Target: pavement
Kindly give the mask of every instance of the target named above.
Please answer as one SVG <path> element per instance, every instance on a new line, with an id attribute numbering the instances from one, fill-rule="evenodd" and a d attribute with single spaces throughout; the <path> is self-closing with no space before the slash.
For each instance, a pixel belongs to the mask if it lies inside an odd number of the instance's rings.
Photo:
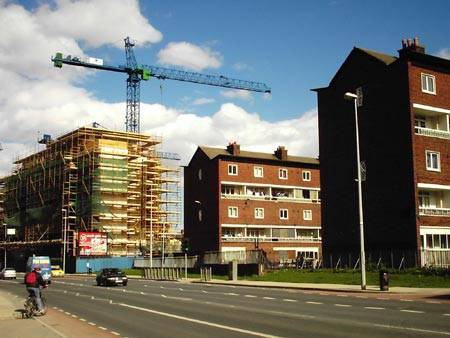
<path id="1" fill-rule="evenodd" d="M 22 311 L 25 298 L 21 298 L 5 291 L 0 290 L 0 336 L 3 338 L 27 338 L 31 337 L 35 338 L 72 337 L 114 337 L 110 332 L 106 332 L 59 312 L 55 309 L 49 308 L 48 313 L 44 316 L 28 319 L 22 318 Z M 407 296 L 411 298 L 429 300 L 438 300 L 450 304 L 450 288 L 421 288 L 399 287 L 390 287 L 388 291 L 380 291 L 378 286 L 368 285 L 366 290 L 361 290 L 360 285 L 324 284 L 275 282 L 239 280 L 238 281 L 213 279 L 208 281 L 201 281 L 197 279 L 188 278 L 177 281 L 181 283 L 200 283 L 251 287 L 278 288 L 298 290 L 308 290 L 322 292 L 335 292 L 340 293 L 344 292 L 359 293 L 376 296 L 381 294 L 390 296 L 390 298 L 401 298 Z M 142 278 L 138 276 L 128 276 L 131 278 Z M 80 275 L 85 277 L 88 275 Z"/>
<path id="2" fill-rule="evenodd" d="M 91 338 L 118 337 L 108 332 L 105 332 L 100 329 L 79 321 L 55 310 L 49 309 L 45 316 L 26 318 L 22 316 L 23 305 L 25 300 L 25 287 L 24 290 L 24 299 L 0 289 L 0 336 L 3 338 L 48 338 L 93 337 Z"/>

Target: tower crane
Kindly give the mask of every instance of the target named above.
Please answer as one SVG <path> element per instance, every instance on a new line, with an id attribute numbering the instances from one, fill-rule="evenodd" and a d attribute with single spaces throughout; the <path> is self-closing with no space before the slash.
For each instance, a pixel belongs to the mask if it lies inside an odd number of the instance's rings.
<path id="1" fill-rule="evenodd" d="M 270 93 L 271 89 L 263 83 L 230 78 L 220 75 L 210 75 L 155 66 L 141 65 L 137 64 L 133 48 L 135 44 L 128 37 L 124 39 L 125 45 L 126 65 L 109 65 L 104 63 L 102 59 L 92 58 L 93 57 L 82 58 L 69 55 L 65 56 L 59 52 L 54 55 L 51 59 L 55 67 L 61 68 L 64 64 L 116 72 L 128 74 L 127 80 L 126 123 L 126 131 L 140 133 L 140 84 L 141 80 L 147 81 L 152 77 L 165 80 L 166 79 L 196 83 L 213 86 L 244 90 L 265 93 Z"/>

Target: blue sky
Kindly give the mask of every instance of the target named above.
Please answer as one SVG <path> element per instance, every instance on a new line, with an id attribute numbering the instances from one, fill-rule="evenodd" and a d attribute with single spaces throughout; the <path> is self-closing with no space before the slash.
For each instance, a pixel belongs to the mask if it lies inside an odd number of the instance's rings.
<path id="1" fill-rule="evenodd" d="M 5 150 L 0 155 L 0 174 L 9 172 L 13 156 L 35 149 L 39 131 L 57 135 L 95 120 L 109 128 L 124 129 L 125 76 L 121 74 L 89 71 L 68 66 L 59 69 L 53 68 L 49 60 L 56 51 L 100 57 L 112 64 L 124 64 L 123 38 L 127 35 L 135 39 L 139 46 L 135 49 L 138 63 L 158 65 L 263 82 L 272 88 L 272 95 L 268 98 L 256 92 L 246 96 L 219 88 L 167 80 L 163 82 L 162 99 L 159 79 L 141 83 L 142 131 L 163 136 L 165 151 L 179 152 L 186 165 L 197 145 L 224 146 L 230 141 L 237 141 L 245 149 L 271 152 L 279 145 L 286 145 L 293 155 L 318 156 L 316 97 L 311 88 L 326 86 L 353 47 L 358 46 L 394 55 L 401 46 L 401 39 L 418 36 L 429 53 L 449 58 L 450 54 L 450 2 L 446 1 L 281 1 L 224 1 L 212 0 L 168 1 L 102 0 L 68 1 L 0 1 L 0 75 L 5 80 L 0 83 L 0 140 Z"/>

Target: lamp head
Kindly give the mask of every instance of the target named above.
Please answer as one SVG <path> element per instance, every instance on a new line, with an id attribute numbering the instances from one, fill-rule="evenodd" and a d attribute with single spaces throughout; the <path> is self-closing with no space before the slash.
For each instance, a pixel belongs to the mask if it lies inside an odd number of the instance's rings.
<path id="1" fill-rule="evenodd" d="M 355 100 L 359 97 L 355 94 L 350 92 L 346 92 L 344 95 L 344 98 L 347 100 Z"/>

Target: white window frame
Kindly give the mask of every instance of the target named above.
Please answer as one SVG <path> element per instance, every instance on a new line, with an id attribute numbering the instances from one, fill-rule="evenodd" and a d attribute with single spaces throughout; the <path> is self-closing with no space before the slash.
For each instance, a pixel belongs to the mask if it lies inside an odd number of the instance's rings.
<path id="1" fill-rule="evenodd" d="M 260 178 L 264 177 L 264 174 L 263 167 L 259 166 L 254 166 L 254 177 L 260 177 Z"/>
<path id="2" fill-rule="evenodd" d="M 238 174 L 238 165 L 236 164 L 228 164 L 228 175 L 237 176 Z"/>
<path id="3" fill-rule="evenodd" d="M 264 219 L 264 208 L 255 208 L 254 211 L 254 215 L 255 219 Z"/>
<path id="4" fill-rule="evenodd" d="M 305 181 L 311 181 L 311 172 L 309 171 L 302 171 L 302 180 Z"/>
<path id="5" fill-rule="evenodd" d="M 284 220 L 288 220 L 289 218 L 288 209 L 279 209 L 279 219 Z"/>
<path id="6" fill-rule="evenodd" d="M 288 169 L 284 168 L 279 168 L 279 179 L 287 180 L 288 178 Z"/>
<path id="7" fill-rule="evenodd" d="M 431 171 L 441 172 L 440 157 L 440 152 L 439 152 L 427 150 L 425 151 L 426 163 L 426 170 Z M 436 156 L 437 168 L 433 167 L 433 155 L 435 155 Z"/>
<path id="8" fill-rule="evenodd" d="M 436 83 L 435 76 L 430 74 L 425 73 L 421 73 L 421 86 L 422 92 L 436 95 Z M 429 80 L 431 80 L 431 84 L 433 88 L 432 87 L 430 91 Z"/>
<path id="9" fill-rule="evenodd" d="M 228 217 L 233 218 L 238 218 L 238 207 L 234 206 L 229 206 L 228 209 Z"/>
<path id="10" fill-rule="evenodd" d="M 303 220 L 312 220 L 312 210 L 303 210 Z"/>

